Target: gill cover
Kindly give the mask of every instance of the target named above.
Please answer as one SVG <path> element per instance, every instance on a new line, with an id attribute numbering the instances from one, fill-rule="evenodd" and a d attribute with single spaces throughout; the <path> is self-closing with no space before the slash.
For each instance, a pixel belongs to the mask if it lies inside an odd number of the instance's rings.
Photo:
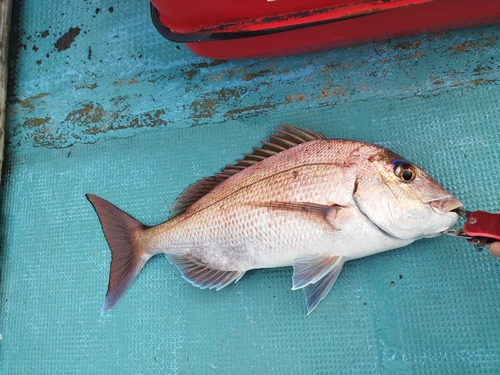
<path id="1" fill-rule="evenodd" d="M 399 158 L 388 161 L 380 160 L 372 162 L 370 168 L 362 168 L 359 173 L 358 186 L 354 199 L 359 209 L 376 225 L 382 230 L 393 237 L 408 240 L 435 236 L 455 223 L 459 216 L 450 210 L 461 206 L 461 203 L 442 187 L 421 168 L 406 160 Z"/>

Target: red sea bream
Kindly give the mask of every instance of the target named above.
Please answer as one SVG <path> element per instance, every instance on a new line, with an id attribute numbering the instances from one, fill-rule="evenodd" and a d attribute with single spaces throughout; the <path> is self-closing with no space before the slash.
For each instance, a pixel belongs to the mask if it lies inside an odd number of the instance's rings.
<path id="1" fill-rule="evenodd" d="M 226 167 L 217 175 L 205 178 L 188 187 L 172 206 L 173 217 L 164 223 L 151 227 L 146 227 L 107 201 L 94 195 L 87 195 L 97 213 L 112 254 L 110 276 L 104 311 L 112 309 L 134 280 L 146 262 L 154 255 L 165 253 L 170 262 L 176 265 L 187 280 L 197 287 L 220 289 L 239 279 L 250 269 L 293 266 L 293 289 L 304 289 L 309 314 L 327 294 L 337 278 L 345 262 L 407 245 L 421 238 L 437 236 L 457 222 L 456 209 L 463 205 L 419 167 L 390 151 L 374 144 L 342 139 L 327 139 L 321 134 L 284 125 L 270 140 L 233 166 Z"/>

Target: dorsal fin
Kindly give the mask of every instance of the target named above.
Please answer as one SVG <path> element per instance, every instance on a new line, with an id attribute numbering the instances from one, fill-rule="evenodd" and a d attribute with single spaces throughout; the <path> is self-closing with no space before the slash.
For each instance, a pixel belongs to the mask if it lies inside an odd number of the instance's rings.
<path id="1" fill-rule="evenodd" d="M 323 134 L 314 132 L 308 129 L 304 130 L 285 124 L 281 124 L 282 129 L 275 129 L 276 135 L 269 135 L 269 141 L 261 141 L 262 145 L 260 148 L 253 148 L 253 154 L 244 154 L 244 158 L 240 160 L 234 165 L 227 166 L 221 170 L 218 174 L 200 179 L 186 188 L 177 198 L 170 209 L 171 214 L 175 216 L 183 213 L 194 203 L 208 193 L 218 185 L 230 177 L 246 168 L 280 152 L 293 147 L 299 144 L 315 140 L 326 139 Z"/>

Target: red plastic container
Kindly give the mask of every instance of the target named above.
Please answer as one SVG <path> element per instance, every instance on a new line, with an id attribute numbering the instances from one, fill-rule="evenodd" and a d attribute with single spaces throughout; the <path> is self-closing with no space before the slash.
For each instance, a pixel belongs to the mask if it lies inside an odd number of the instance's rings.
<path id="1" fill-rule="evenodd" d="M 276 57 L 308 52 L 410 35 L 447 30 L 457 28 L 500 23 L 500 0 L 494 0 L 335 0 L 220 0 L 213 2 L 202 0 L 181 1 L 173 0 L 151 0 L 151 13 L 154 25 L 163 36 L 172 41 L 184 43 L 196 54 L 206 57 L 223 59 L 234 58 L 267 57 Z"/>

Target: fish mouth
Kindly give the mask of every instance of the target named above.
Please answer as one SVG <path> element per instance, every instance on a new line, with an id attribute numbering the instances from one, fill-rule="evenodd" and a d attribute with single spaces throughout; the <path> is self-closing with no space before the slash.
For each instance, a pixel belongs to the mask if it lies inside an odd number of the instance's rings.
<path id="1" fill-rule="evenodd" d="M 446 197 L 426 202 L 436 213 L 450 213 L 452 212 L 458 215 L 458 211 L 463 207 L 463 204 L 451 195 Z"/>

